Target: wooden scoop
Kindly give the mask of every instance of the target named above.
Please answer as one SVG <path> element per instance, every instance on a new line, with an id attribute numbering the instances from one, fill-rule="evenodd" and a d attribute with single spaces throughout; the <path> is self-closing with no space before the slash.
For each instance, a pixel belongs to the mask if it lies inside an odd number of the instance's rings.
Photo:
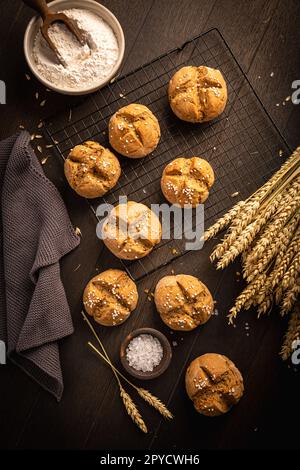
<path id="1" fill-rule="evenodd" d="M 59 51 L 50 38 L 48 32 L 49 28 L 53 23 L 58 22 L 63 23 L 76 38 L 81 45 L 87 44 L 82 32 L 79 28 L 76 22 L 63 13 L 56 13 L 51 11 L 48 6 L 45 0 L 23 0 L 24 3 L 39 13 L 43 19 L 43 23 L 41 27 L 41 32 L 50 47 L 56 54 L 60 62 L 61 62 Z"/>

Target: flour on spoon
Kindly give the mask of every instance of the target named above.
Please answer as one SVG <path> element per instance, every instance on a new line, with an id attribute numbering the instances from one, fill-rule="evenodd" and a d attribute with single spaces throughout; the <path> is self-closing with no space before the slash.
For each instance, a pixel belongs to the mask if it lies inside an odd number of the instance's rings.
<path id="1" fill-rule="evenodd" d="M 87 44 L 83 46 L 79 44 L 76 38 L 70 32 L 65 25 L 58 23 L 53 24 L 50 28 L 49 35 L 59 52 L 62 64 L 59 62 L 55 54 L 50 48 L 39 30 L 34 42 L 33 53 L 37 68 L 41 75 L 47 80 L 53 84 L 61 88 L 68 88 L 78 90 L 91 86 L 105 78 L 109 75 L 119 56 L 119 49 L 117 39 L 111 27 L 100 17 L 91 11 L 78 9 L 63 10 L 67 16 L 75 20 L 87 39 Z"/>

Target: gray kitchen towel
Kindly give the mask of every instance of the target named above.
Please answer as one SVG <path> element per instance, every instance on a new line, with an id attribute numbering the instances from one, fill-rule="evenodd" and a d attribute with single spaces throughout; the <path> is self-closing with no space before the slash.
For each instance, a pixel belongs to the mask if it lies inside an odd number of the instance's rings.
<path id="1" fill-rule="evenodd" d="M 60 275 L 59 259 L 79 245 L 79 240 L 72 226 L 64 204 L 55 186 L 47 179 L 35 154 L 30 145 L 30 135 L 26 131 L 0 142 L 0 193 L 1 199 L 0 230 L 0 340 L 5 341 L 8 357 L 60 401 L 63 391 L 63 381 L 60 362 L 58 341 L 74 332 L 70 311 Z"/>

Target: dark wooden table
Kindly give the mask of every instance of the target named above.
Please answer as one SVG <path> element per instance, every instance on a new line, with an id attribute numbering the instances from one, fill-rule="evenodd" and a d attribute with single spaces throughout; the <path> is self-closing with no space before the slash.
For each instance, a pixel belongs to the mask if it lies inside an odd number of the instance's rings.
<path id="1" fill-rule="evenodd" d="M 242 287 L 236 275 L 239 267 L 235 264 L 222 273 L 216 272 L 207 259 L 212 247 L 211 243 L 197 256 L 188 254 L 161 271 L 153 274 L 139 283 L 140 300 L 138 311 L 120 328 L 99 330 L 112 358 L 118 363 L 118 350 L 121 339 L 133 328 L 147 325 L 160 329 L 176 343 L 172 365 L 164 375 L 148 384 L 150 389 L 165 401 L 176 416 L 173 422 L 162 422 L 157 414 L 137 400 L 150 429 L 149 435 L 142 435 L 125 414 L 110 370 L 89 351 L 86 345 L 90 335 L 80 316 L 82 289 L 95 272 L 112 263 L 112 259 L 101 260 L 100 243 L 96 237 L 94 221 L 84 202 L 66 187 L 60 163 L 51 155 L 44 168 L 46 173 L 60 189 L 74 225 L 80 227 L 83 235 L 80 247 L 62 261 L 62 275 L 74 319 L 75 333 L 61 344 L 61 355 L 65 386 L 63 398 L 59 404 L 13 365 L 1 366 L 0 408 L 1 424 L 0 448 L 58 449 L 167 449 L 175 451 L 184 448 L 194 449 L 267 448 L 299 448 L 298 424 L 300 419 L 299 392 L 299 372 L 281 361 L 278 355 L 286 324 L 274 310 L 269 317 L 257 321 L 253 311 L 240 314 L 236 328 L 227 326 L 226 315 L 235 297 Z M 116 14 L 123 26 L 126 38 L 126 56 L 122 72 L 129 71 L 160 54 L 213 27 L 221 31 L 268 111 L 292 147 L 299 145 L 300 107 L 289 102 L 282 106 L 285 97 L 291 95 L 291 83 L 300 77 L 300 2 L 296 0 L 168 0 L 108 0 L 102 2 Z M 0 78 L 7 84 L 7 104 L 0 106 L 0 137 L 4 138 L 15 132 L 20 124 L 34 130 L 39 120 L 74 103 L 74 99 L 49 93 L 35 80 L 26 81 L 25 75 L 27 71 L 22 48 L 23 33 L 32 12 L 18 0 L 0 0 Z M 145 288 L 152 289 L 159 278 L 172 270 L 197 275 L 208 285 L 216 300 L 219 314 L 203 327 L 188 334 L 172 334 L 163 325 L 144 292 Z M 246 392 L 240 404 L 225 416 L 211 419 L 197 415 L 184 391 L 184 372 L 191 359 L 206 352 L 218 352 L 228 355 L 238 366 L 244 375 Z M 47 97 L 46 107 L 41 108 L 38 102 Z M 34 99 L 37 91 L 40 99 Z"/>

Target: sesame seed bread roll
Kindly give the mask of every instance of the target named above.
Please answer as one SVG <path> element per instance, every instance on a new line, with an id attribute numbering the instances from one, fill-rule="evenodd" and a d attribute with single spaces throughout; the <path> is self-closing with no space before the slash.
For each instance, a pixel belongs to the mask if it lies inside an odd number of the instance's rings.
<path id="1" fill-rule="evenodd" d="M 113 208 L 103 223 L 102 232 L 102 237 L 103 241 L 109 250 L 117 257 L 123 259 L 132 260 L 142 258 L 149 254 L 153 250 L 154 246 L 160 242 L 162 234 L 161 224 L 157 216 L 144 204 L 128 201 L 128 204 L 121 204 Z"/>
<path id="2" fill-rule="evenodd" d="M 237 404 L 241 398 L 244 391 L 243 378 L 240 372 L 232 361 L 223 355 L 212 353 L 208 353 L 194 359 L 189 366 L 186 372 L 185 380 L 186 390 L 189 397 L 193 402 L 195 409 L 200 413 L 207 416 L 216 416 L 221 415 L 229 411 L 233 405 Z"/>
<path id="3" fill-rule="evenodd" d="M 205 202 L 208 197 L 210 188 L 211 188 L 214 182 L 214 173 L 212 167 L 207 161 L 198 157 L 192 157 L 190 158 L 178 158 L 169 163 L 164 169 L 161 180 L 161 189 L 166 199 L 172 204 L 176 204 L 182 207 L 189 205 L 194 207 Z"/>
<path id="4" fill-rule="evenodd" d="M 208 321 L 212 314 L 214 306 L 213 299 L 207 287 L 197 278 L 190 275 L 181 274 L 177 275 L 164 276 L 157 284 L 154 294 L 154 299 L 156 307 L 164 323 L 173 330 L 188 331 L 192 330 Z"/>
<path id="5" fill-rule="evenodd" d="M 160 127 L 157 119 L 151 111 L 146 106 L 139 104 L 130 104 L 130 105 L 123 107 L 112 116 L 109 123 L 109 140 L 112 147 L 119 153 L 124 156 L 131 158 L 141 158 L 146 156 L 152 152 L 157 147 L 160 137 Z"/>
<path id="6" fill-rule="evenodd" d="M 87 285 L 84 291 L 83 298 L 83 302 L 86 312 L 93 317 L 96 322 L 104 326 L 115 326 L 124 322 L 130 315 L 132 311 L 136 308 L 138 300 L 138 292 L 135 284 L 125 271 L 114 269 L 110 269 L 92 278 Z"/>
<path id="7" fill-rule="evenodd" d="M 75 146 L 70 152 L 64 163 L 64 171 L 68 182 L 73 189 L 81 196 L 88 198 L 94 198 L 102 196 L 115 186 L 121 174 L 121 170 L 119 162 L 117 158 L 113 153 L 96 142 L 88 141 L 80 145 Z"/>
<path id="8" fill-rule="evenodd" d="M 186 66 L 177 71 L 169 82 L 168 93 L 170 105 L 172 110 L 176 116 L 182 120 L 195 123 L 210 121 L 220 115 L 224 110 L 227 100 L 227 88 L 224 78 L 219 70 L 204 66 Z"/>

